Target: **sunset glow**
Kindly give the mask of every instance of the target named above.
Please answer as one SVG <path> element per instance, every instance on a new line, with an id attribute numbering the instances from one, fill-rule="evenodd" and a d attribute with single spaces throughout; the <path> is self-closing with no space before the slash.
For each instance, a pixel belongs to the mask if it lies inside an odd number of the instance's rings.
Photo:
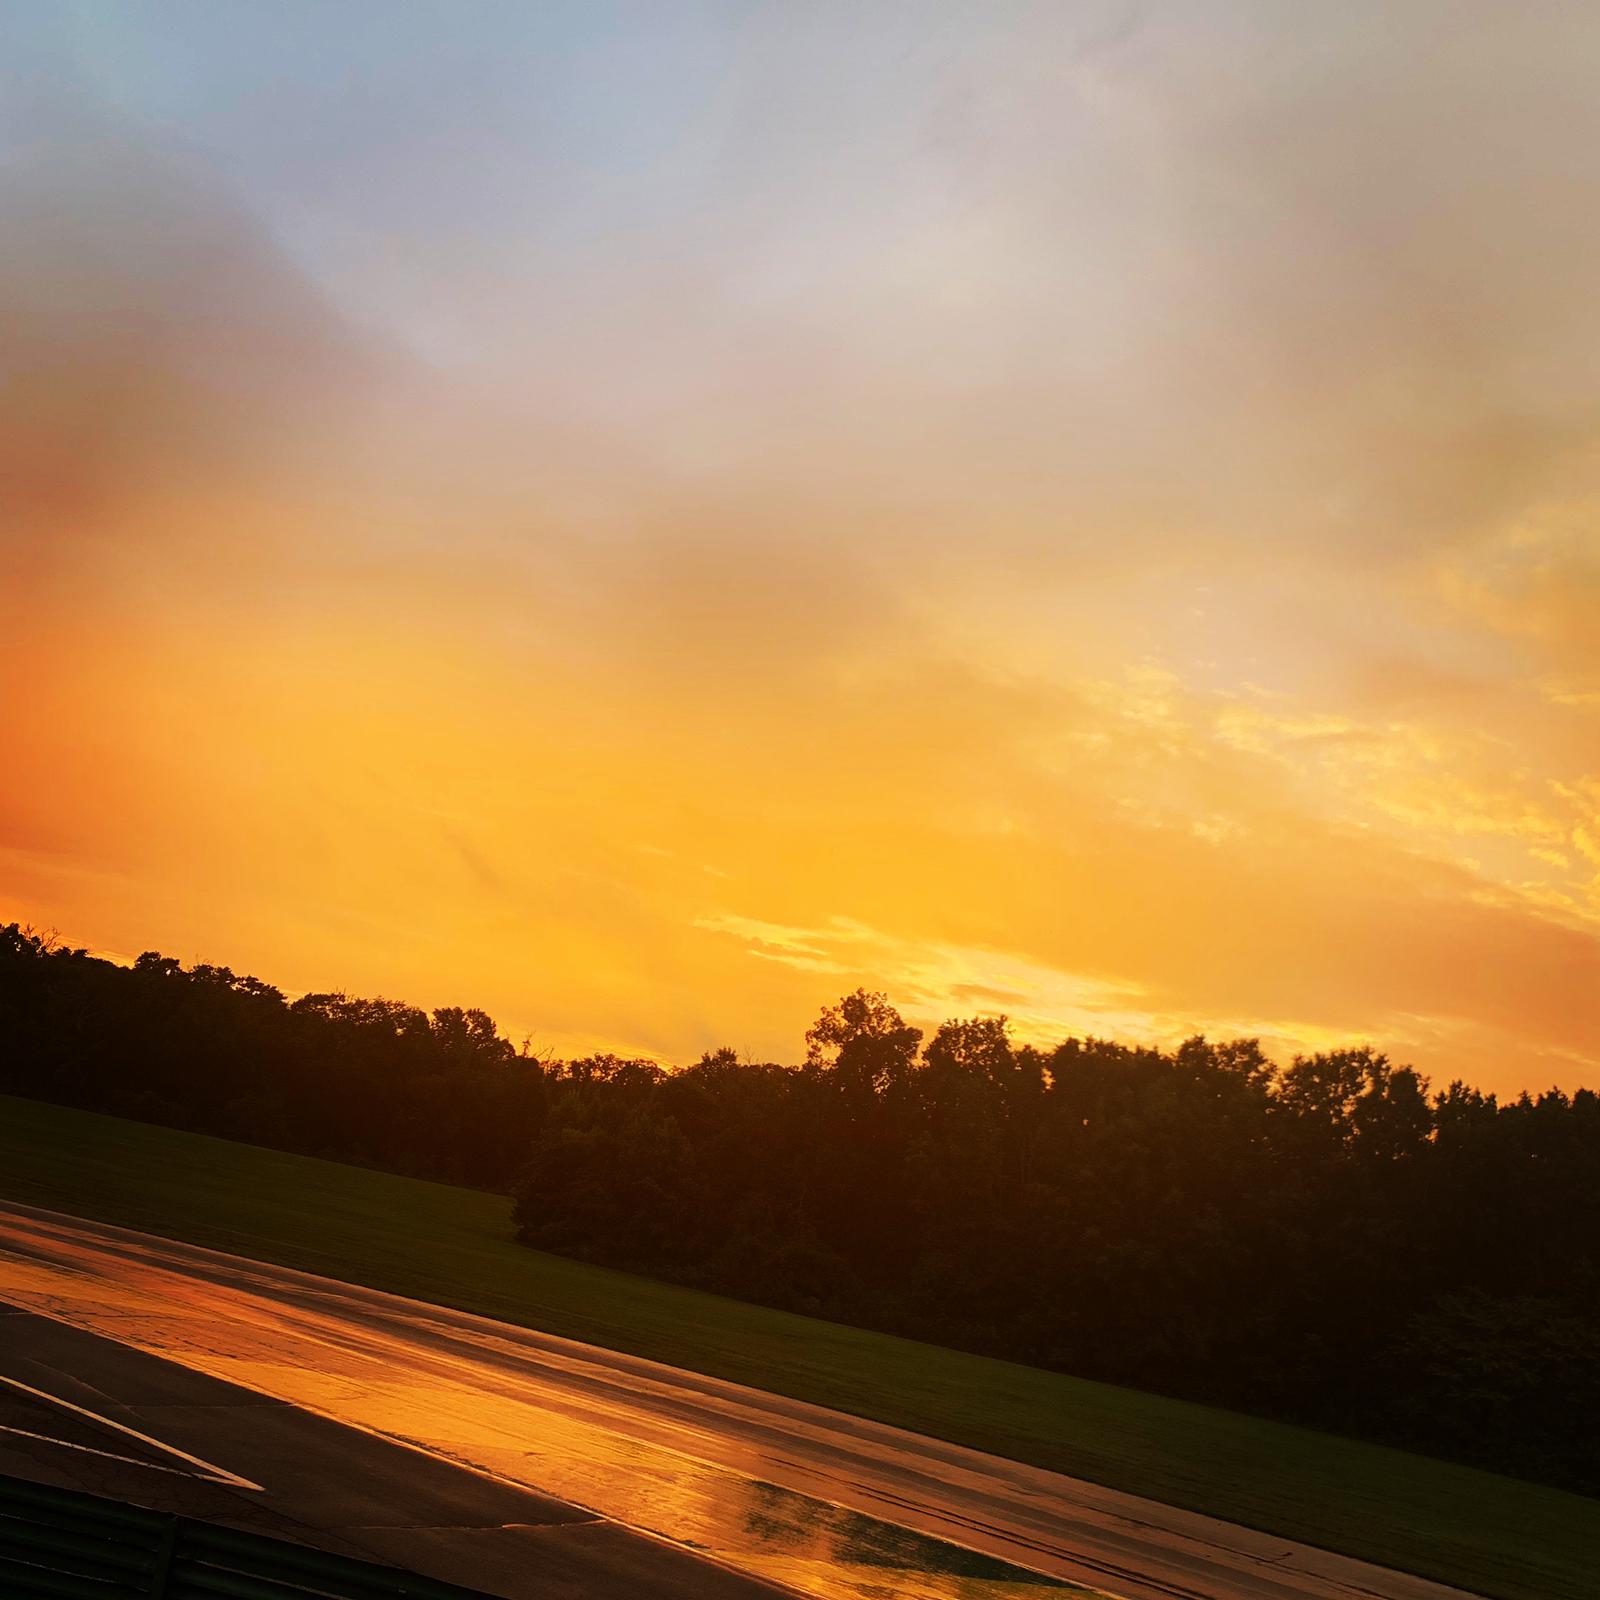
<path id="1" fill-rule="evenodd" d="M 0 913 L 104 952 L 220 961 L 278 983 L 483 1007 L 538 1050 L 605 1048 L 683 1062 L 716 1045 L 789 1061 L 821 1004 L 859 985 L 888 992 L 912 1020 L 1003 1011 L 1026 1039 L 1259 1034 L 1276 1053 L 1370 1039 L 1429 1073 L 1504 1092 L 1591 1080 L 1600 1055 L 1600 330 L 1600 103 L 1592 93 L 1600 20 L 1593 8 L 1341 7 L 1301 29 L 1274 8 L 974 7 L 626 7 L 104 7 L 12 6 L 0 32 Z"/>

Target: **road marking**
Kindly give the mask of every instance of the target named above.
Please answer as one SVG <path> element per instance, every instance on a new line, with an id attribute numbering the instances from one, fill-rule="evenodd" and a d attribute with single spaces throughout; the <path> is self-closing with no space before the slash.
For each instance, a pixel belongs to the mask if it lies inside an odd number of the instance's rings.
<path id="1" fill-rule="evenodd" d="M 72 1315 L 60 1307 L 49 1309 L 24 1301 L 16 1301 L 7 1296 L 8 1301 L 31 1315 L 60 1323 L 142 1352 L 182 1369 L 214 1377 L 271 1397 L 306 1414 L 320 1417 L 333 1423 L 504 1487 L 547 1500 L 555 1500 L 586 1515 L 571 1524 L 610 1523 L 649 1541 L 686 1553 L 707 1564 L 741 1577 L 758 1577 L 798 1596 L 803 1593 L 783 1581 L 760 1573 L 756 1568 L 741 1565 L 729 1558 L 715 1553 L 692 1538 L 678 1536 L 650 1528 L 636 1521 L 602 1512 L 573 1496 L 556 1494 L 527 1481 L 456 1455 L 445 1444 L 426 1442 L 393 1432 L 377 1424 L 362 1421 L 322 1404 L 300 1397 L 289 1397 L 267 1388 L 240 1384 L 238 1379 L 212 1370 L 203 1364 L 196 1365 L 177 1352 L 158 1348 L 129 1336 L 120 1329 L 115 1331 L 92 1318 Z M 276 1313 L 275 1321 L 290 1323 L 294 1337 L 304 1343 L 344 1353 L 348 1348 L 347 1343 L 324 1332 L 314 1331 L 317 1324 L 335 1320 L 341 1312 L 314 1305 L 308 1307 L 291 1300 L 274 1301 L 271 1281 L 262 1281 L 261 1268 L 273 1268 L 272 1263 L 255 1263 L 202 1247 L 192 1247 L 200 1254 L 220 1257 L 223 1264 L 258 1269 L 240 1275 L 261 1282 L 261 1288 L 241 1288 L 234 1284 L 198 1276 L 181 1261 L 174 1261 L 170 1250 L 140 1250 L 140 1254 L 151 1256 L 159 1262 L 154 1271 L 194 1282 L 263 1304 L 270 1315 Z M 1086 1584 L 1080 1578 L 1042 1572 L 1010 1554 L 1001 1554 L 968 1542 L 958 1532 L 947 1529 L 951 1522 L 959 1528 L 967 1519 L 932 1512 L 931 1520 L 946 1527 L 937 1532 L 884 1518 L 875 1518 L 872 1511 L 836 1500 L 811 1488 L 803 1488 L 774 1485 L 790 1493 L 847 1514 L 880 1521 L 884 1526 L 1010 1566 L 1029 1577 L 1038 1577 L 1053 1585 L 1064 1585 L 1082 1592 L 1087 1600 L 1124 1600 L 1121 1596 Z M 765 1482 L 729 1464 L 670 1443 L 659 1437 L 646 1437 L 640 1441 L 664 1454 L 676 1457 L 715 1472 L 722 1472 L 750 1483 Z M 463 1317 L 470 1323 L 491 1320 L 474 1318 L 471 1313 L 456 1313 L 451 1310 L 380 1291 L 365 1291 L 385 1299 L 393 1299 L 431 1314 L 425 1319 L 432 1327 L 445 1329 L 447 1343 L 455 1332 L 447 1317 Z M 586 1362 L 557 1352 L 542 1350 L 536 1345 L 528 1350 L 526 1358 L 542 1367 L 554 1353 L 558 1370 L 569 1365 L 596 1367 L 601 1374 L 607 1371 L 603 1363 Z M 1123 1577 L 1131 1576 L 1123 1569 L 1091 1559 L 1085 1560 L 1068 1551 L 1066 1560 L 1087 1568 L 1100 1577 L 1108 1573 Z M 1159 1580 L 1140 1580 L 1148 1586 L 1182 1600 L 1206 1600 L 1206 1597 L 1186 1588 L 1173 1588 Z M 1020 1544 L 1024 1549 L 1043 1550 L 1047 1548 L 1026 1537 L 1003 1536 L 1001 1543 Z M 320 1289 L 348 1290 L 353 1287 L 334 1280 L 317 1278 L 316 1285 Z M 158 1240 L 156 1244 L 169 1247 L 175 1245 L 181 1250 L 192 1248 L 180 1241 Z M 460 1358 L 446 1352 L 445 1363 L 451 1367 L 462 1365 Z M 389 1339 L 394 1337 L 392 1328 L 380 1323 L 380 1332 Z M 278 1268 L 292 1276 L 317 1277 L 291 1269 Z M 237 1481 L 249 1488 L 258 1490 L 261 1486 L 234 1479 L 229 1474 L 229 1481 Z M 668 1431 L 683 1432 L 683 1425 L 667 1423 Z M 93 1275 L 86 1269 L 69 1267 L 69 1271 L 81 1272 L 86 1278 Z M 671 1388 L 665 1381 L 646 1378 L 647 1382 L 659 1383 L 663 1388 Z M 582 1411 L 578 1408 L 567 1413 L 582 1420 Z M 129 1232 L 106 1225 L 106 1231 L 116 1233 Z M 130 1429 L 124 1429 L 142 1440 L 146 1437 Z M 704 1433 L 703 1429 L 689 1427 L 689 1433 Z M 445 1321 L 438 1318 L 441 1309 L 447 1313 Z M 145 1440 L 162 1448 L 159 1441 Z M 95 1417 L 93 1412 L 84 1412 L 86 1416 Z M 1 1377 L 0 1382 L 15 1382 Z M 555 1339 L 541 1334 L 540 1338 Z M 112 1241 L 114 1254 L 116 1241 Z"/>
<path id="2" fill-rule="evenodd" d="M 46 1441 L 59 1446 L 138 1465 L 199 1478 L 226 1486 L 261 1493 L 262 1486 L 179 1448 L 65 1399 L 7 1376 L 0 1375 L 0 1383 L 89 1420 L 95 1426 L 119 1433 L 184 1463 L 192 1471 L 182 1474 L 182 1469 L 151 1462 L 13 1427 L 0 1425 L 0 1432 Z"/>

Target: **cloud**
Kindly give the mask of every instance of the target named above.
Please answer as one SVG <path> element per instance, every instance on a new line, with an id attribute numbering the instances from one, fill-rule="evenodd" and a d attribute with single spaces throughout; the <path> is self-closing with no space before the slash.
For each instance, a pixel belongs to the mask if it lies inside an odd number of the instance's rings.
<path id="1" fill-rule="evenodd" d="M 1292 30 L 1274 8 L 1214 5 L 1181 11 L 949 8 L 933 17 L 824 8 L 664 23 L 646 7 L 622 40 L 540 12 L 462 32 L 444 7 L 400 29 L 295 10 L 271 29 L 219 14 L 182 27 L 84 12 L 10 101 L 0 219 L 19 244 L 0 264 L 0 673 L 24 689 L 0 706 L 0 841 L 19 908 L 87 943 L 210 954 L 297 988 L 336 983 L 491 1006 L 543 1039 L 684 1057 L 724 1038 L 780 1055 L 836 986 L 886 986 L 921 1016 L 995 1005 L 1035 1031 L 1265 1031 L 1283 1048 L 1359 1034 L 1504 1088 L 1600 1060 L 1592 990 L 1600 768 L 1594 550 L 1596 123 L 1592 19 L 1578 12 L 1358 6 Z"/>
<path id="2" fill-rule="evenodd" d="M 795 928 L 722 914 L 701 919 L 696 926 L 743 941 L 752 956 L 785 964 L 806 973 L 827 974 L 843 990 L 860 986 L 887 989 L 909 1017 L 928 1025 L 971 1011 L 1008 1016 L 1019 1039 L 1051 1045 L 1070 1032 L 1149 1038 L 1153 1029 L 1138 984 L 1105 980 L 1047 968 L 1014 953 L 921 940 L 907 941 L 841 917 L 815 928 Z"/>
<path id="3" fill-rule="evenodd" d="M 0 168 L 0 223 L 13 243 L 0 266 L 0 430 L 7 497 L 5 545 L 31 547 L 38 558 L 80 539 L 126 539 L 120 520 L 143 502 L 218 486 L 269 494 L 274 475 L 310 466 L 309 442 L 333 408 L 382 374 L 378 352 L 345 325 L 236 204 L 114 121 L 88 114 L 19 149 Z"/>

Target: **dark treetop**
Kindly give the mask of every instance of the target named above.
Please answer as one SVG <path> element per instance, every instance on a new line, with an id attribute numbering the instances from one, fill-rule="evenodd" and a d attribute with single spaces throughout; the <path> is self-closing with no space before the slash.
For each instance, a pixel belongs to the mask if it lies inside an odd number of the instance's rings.
<path id="1" fill-rule="evenodd" d="M 0 930 L 0 1090 L 513 1194 L 519 1235 L 530 1244 L 727 1293 L 1121 1383 L 1361 1433 L 1600 1493 L 1600 1096 L 1551 1092 L 1505 1104 L 1457 1082 L 1436 1093 L 1416 1072 L 1365 1046 L 1271 1064 L 1254 1041 L 1191 1040 L 1169 1052 L 1073 1038 L 1048 1051 L 1014 1045 L 1001 1018 L 948 1021 L 926 1040 L 880 996 L 857 992 L 820 1016 L 802 1065 L 745 1064 L 723 1049 L 680 1071 L 608 1056 L 553 1063 L 512 1047 L 484 1013 L 314 993 L 292 1001 L 254 978 L 149 954 L 125 968 L 13 927 Z"/>

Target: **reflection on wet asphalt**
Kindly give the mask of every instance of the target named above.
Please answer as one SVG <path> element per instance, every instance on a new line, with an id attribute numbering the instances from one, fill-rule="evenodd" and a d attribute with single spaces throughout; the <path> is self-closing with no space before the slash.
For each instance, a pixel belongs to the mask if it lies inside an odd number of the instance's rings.
<path id="1" fill-rule="evenodd" d="M 847 1593 L 881 1593 L 886 1582 L 892 1594 L 911 1593 L 900 1582 L 910 1572 L 943 1581 L 935 1592 L 975 1596 L 1041 1594 L 1047 1589 L 1085 1593 L 1080 1587 L 1020 1570 L 996 1559 L 810 1498 L 769 1483 L 750 1484 L 743 1528 L 761 1546 L 803 1556 L 814 1564 L 879 1574 L 877 1588 L 866 1578 Z"/>
<path id="2" fill-rule="evenodd" d="M 205 1255 L 206 1264 L 227 1263 L 212 1279 L 196 1276 L 183 1248 L 87 1225 L 81 1230 L 8 1214 L 0 1244 L 0 1295 L 11 1302 L 337 1420 L 424 1447 L 449 1459 L 549 1494 L 812 1596 L 869 1600 L 1020 1600 L 1084 1588 L 771 1481 L 772 1462 L 687 1419 L 639 1410 L 649 1380 L 607 1370 L 596 1384 L 578 1359 L 552 1352 L 537 1366 L 512 1341 L 429 1322 L 428 1309 L 403 1302 L 408 1324 L 396 1330 L 348 1302 L 340 1287 L 302 1279 L 274 1285 L 276 1269 Z"/>
<path id="3" fill-rule="evenodd" d="M 467 1314 L 91 1222 L 0 1202 L 0 1298 L 200 1372 L 567 1503 L 753 1576 L 829 1600 L 1017 1600 L 1071 1591 L 1156 1600 L 1464 1600 L 1459 1591 L 1155 1502 L 730 1383 Z"/>

